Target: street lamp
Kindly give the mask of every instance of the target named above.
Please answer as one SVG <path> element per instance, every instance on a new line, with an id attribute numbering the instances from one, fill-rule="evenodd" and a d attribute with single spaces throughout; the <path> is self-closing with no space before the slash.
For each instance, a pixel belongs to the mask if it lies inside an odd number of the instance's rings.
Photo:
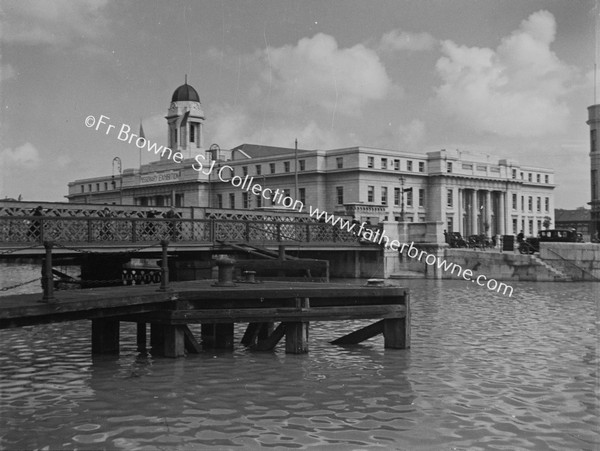
<path id="1" fill-rule="evenodd" d="M 119 191 L 120 199 L 120 204 L 122 204 L 122 163 L 120 158 L 118 157 L 114 157 L 112 161 L 112 171 L 113 187 L 115 184 L 114 180 L 115 174 L 115 164 L 116 162 L 120 181 Z"/>
<path id="2" fill-rule="evenodd" d="M 220 158 L 220 146 L 216 143 L 211 145 L 208 151 L 211 155 L 211 160 L 217 160 L 217 164 L 219 164 Z M 209 188 L 208 191 L 208 208 L 212 208 L 212 185 L 211 181 L 212 169 L 212 165 L 210 172 L 209 170 L 208 179 Z"/>

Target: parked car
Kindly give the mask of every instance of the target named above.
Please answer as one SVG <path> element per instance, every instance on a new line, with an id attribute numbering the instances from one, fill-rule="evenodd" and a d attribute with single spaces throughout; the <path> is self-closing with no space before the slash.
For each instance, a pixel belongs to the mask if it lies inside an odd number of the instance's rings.
<path id="1" fill-rule="evenodd" d="M 530 237 L 521 242 L 519 246 L 519 250 L 521 254 L 532 254 L 539 251 L 540 246 L 539 242 L 583 242 L 582 234 L 570 229 L 550 229 L 538 231 L 538 237 Z"/>
<path id="2" fill-rule="evenodd" d="M 449 232 L 447 235 L 447 241 L 448 245 L 452 248 L 464 248 L 468 247 L 467 243 L 463 238 L 459 232 Z"/>

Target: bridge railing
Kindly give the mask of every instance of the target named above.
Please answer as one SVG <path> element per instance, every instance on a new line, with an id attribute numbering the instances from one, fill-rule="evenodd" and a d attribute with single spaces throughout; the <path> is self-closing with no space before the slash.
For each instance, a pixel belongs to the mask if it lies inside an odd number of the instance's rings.
<path id="1" fill-rule="evenodd" d="M 0 243 L 13 244 L 27 244 L 51 241 L 76 244 L 145 243 L 167 240 L 171 242 L 212 243 L 219 241 L 229 241 L 255 243 L 355 243 L 359 240 L 356 235 L 325 223 L 315 222 L 295 222 L 201 219 L 163 218 L 140 218 L 58 217 L 23 216 L 19 217 L 0 217 Z"/>

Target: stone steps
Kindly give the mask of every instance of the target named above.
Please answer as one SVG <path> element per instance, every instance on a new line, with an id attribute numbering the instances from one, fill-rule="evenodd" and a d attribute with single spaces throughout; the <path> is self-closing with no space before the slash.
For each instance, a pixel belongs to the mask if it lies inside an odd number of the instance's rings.
<path id="1" fill-rule="evenodd" d="M 531 259 L 535 262 L 544 267 L 553 274 L 556 281 L 572 281 L 572 278 L 570 276 L 559 270 L 550 264 L 546 262 L 537 256 L 533 255 L 530 255 Z"/>

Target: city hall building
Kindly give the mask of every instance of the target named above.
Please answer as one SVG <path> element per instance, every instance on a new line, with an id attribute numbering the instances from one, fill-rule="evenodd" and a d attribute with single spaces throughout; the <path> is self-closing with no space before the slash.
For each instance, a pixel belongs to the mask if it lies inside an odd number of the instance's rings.
<path id="1" fill-rule="evenodd" d="M 216 143 L 206 147 L 204 140 L 204 115 L 197 91 L 186 83 L 175 90 L 166 118 L 168 130 L 168 147 L 157 146 L 152 151 L 159 159 L 136 169 L 130 168 L 115 174 L 69 182 L 69 202 L 152 206 L 195 207 L 240 210 L 269 210 L 286 207 L 307 213 L 313 209 L 375 223 L 383 221 L 443 222 L 447 231 L 457 231 L 464 235 L 481 234 L 491 235 L 516 234 L 522 230 L 527 235 L 535 235 L 547 220 L 554 224 L 554 172 L 546 168 L 523 166 L 516 161 L 455 150 L 440 150 L 424 154 L 359 146 L 336 149 L 302 149 L 243 144 L 231 149 L 221 149 Z M 232 177 L 237 181 L 246 180 L 248 185 L 234 185 Z M 248 189 L 250 182 L 261 189 Z"/>

